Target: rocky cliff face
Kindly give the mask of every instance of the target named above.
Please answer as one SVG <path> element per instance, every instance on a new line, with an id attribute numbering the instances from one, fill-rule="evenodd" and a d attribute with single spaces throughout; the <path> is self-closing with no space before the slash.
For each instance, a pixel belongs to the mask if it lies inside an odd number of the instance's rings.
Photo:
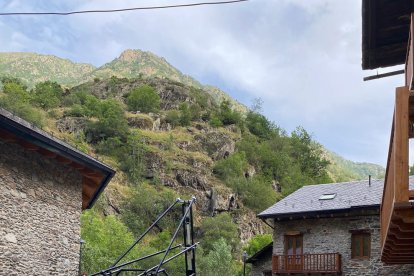
<path id="1" fill-rule="evenodd" d="M 196 209 L 199 222 L 204 217 L 209 217 L 226 211 L 231 214 L 235 223 L 239 225 L 240 238 L 244 242 L 256 234 L 263 233 L 268 230 L 256 216 L 254 212 L 244 206 L 236 193 L 212 173 L 215 162 L 229 157 L 235 152 L 236 144 L 241 138 L 241 132 L 239 127 L 232 125 L 217 128 L 200 119 L 185 127 L 177 126 L 173 127 L 166 118 L 168 111 L 177 110 L 180 104 L 184 102 L 190 105 L 202 101 L 205 108 L 203 112 L 217 108 L 216 102 L 212 96 L 200 89 L 170 80 L 159 78 L 139 78 L 131 80 L 112 77 L 108 79 L 97 79 L 80 85 L 71 89 L 70 93 L 86 91 L 100 99 L 115 98 L 124 103 L 129 91 L 147 84 L 154 88 L 160 97 L 160 111 L 156 113 L 146 113 L 135 111 L 126 113 L 128 125 L 131 131 L 138 131 L 146 147 L 144 158 L 146 163 L 142 173 L 143 178 L 175 190 L 178 194 L 193 195 L 197 198 Z M 65 115 L 56 121 L 56 128 L 62 133 L 71 133 L 76 135 L 85 130 L 88 122 L 87 118 Z M 121 204 L 122 198 L 110 186 L 104 197 L 104 213 L 118 215 L 123 212 Z M 135 52 L 127 52 L 120 58 L 125 61 L 134 61 L 137 57 Z M 250 177 L 254 175 L 255 169 L 251 166 L 242 177 Z"/>

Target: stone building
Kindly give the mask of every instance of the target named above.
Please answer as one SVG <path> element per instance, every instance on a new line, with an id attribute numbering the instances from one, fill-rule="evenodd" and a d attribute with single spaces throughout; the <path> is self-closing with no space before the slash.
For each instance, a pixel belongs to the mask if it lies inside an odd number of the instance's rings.
<path id="1" fill-rule="evenodd" d="M 107 166 L 4 110 L 0 108 L 0 275 L 77 275 L 79 267 L 80 239 L 80 215 L 82 210 L 90 208 L 113 176 L 115 172 Z"/>
<path id="2" fill-rule="evenodd" d="M 383 190 L 383 179 L 342 183 L 311 185 L 305 186 L 278 202 L 258 215 L 262 219 L 273 226 L 273 248 L 271 256 L 264 254 L 262 260 L 253 262 L 252 276 L 265 275 L 266 270 L 271 270 L 274 275 L 391 275 L 414 275 L 414 265 L 397 265 L 387 266 L 382 263 L 380 259 L 381 250 L 380 245 L 380 207 Z M 414 177 L 410 177 L 410 186 L 414 188 Z"/>
<path id="3" fill-rule="evenodd" d="M 272 276 L 272 258 L 273 242 L 263 248 L 252 256 L 247 259 L 246 262 L 252 264 L 252 275 L 267 276 Z"/>

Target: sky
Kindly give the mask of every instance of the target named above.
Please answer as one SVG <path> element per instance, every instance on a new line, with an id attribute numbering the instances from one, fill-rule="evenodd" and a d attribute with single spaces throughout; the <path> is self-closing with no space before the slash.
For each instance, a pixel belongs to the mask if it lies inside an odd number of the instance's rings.
<path id="1" fill-rule="evenodd" d="M 245 105 L 250 106 L 256 97 L 263 100 L 262 113 L 288 132 L 301 125 L 322 145 L 348 159 L 360 162 L 371 162 L 385 166 L 387 155 L 394 101 L 395 87 L 404 85 L 403 75 L 363 83 L 363 76 L 377 74 L 377 71 L 362 71 L 361 66 L 361 0 L 251 0 L 240 4 L 220 5 L 173 9 L 138 11 L 108 14 L 86 14 L 61 17 L 55 16 L 26 16 L 0 17 L 0 52 L 32 52 L 54 55 L 74 61 L 100 66 L 116 58 L 124 49 L 139 49 L 152 52 L 163 57 L 182 72 L 195 78 L 202 83 L 217 86 Z M 62 0 L 53 2 L 49 0 L 2 0 L 0 4 L 0 12 L 63 11 L 122 8 L 191 3 L 197 0 L 89 0 Z M 395 69 L 379 69 L 379 73 Z"/>

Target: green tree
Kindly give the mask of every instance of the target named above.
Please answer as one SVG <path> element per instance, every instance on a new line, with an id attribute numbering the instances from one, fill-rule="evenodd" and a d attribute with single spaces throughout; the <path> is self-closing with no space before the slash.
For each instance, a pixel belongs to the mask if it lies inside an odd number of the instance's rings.
<path id="1" fill-rule="evenodd" d="M 212 243 L 212 250 L 209 251 L 208 254 L 201 258 L 199 258 L 200 262 L 200 275 L 205 276 L 230 275 L 235 275 L 235 269 L 233 261 L 231 246 L 227 244 L 225 238 L 221 238 Z M 201 249 L 198 253 L 202 252 Z"/>
<path id="2" fill-rule="evenodd" d="M 144 144 L 141 138 L 138 133 L 132 132 L 128 137 L 126 145 L 123 146 L 120 152 L 119 156 L 119 160 L 121 164 L 121 168 L 126 172 L 129 177 L 130 181 L 135 184 L 140 182 L 141 179 L 144 172 L 145 164 L 145 157 L 146 149 Z"/>
<path id="3" fill-rule="evenodd" d="M 241 114 L 238 112 L 234 110 L 232 110 L 230 103 L 227 99 L 220 104 L 220 110 L 219 117 L 224 125 L 236 124 L 240 122 L 241 120 Z"/>
<path id="4" fill-rule="evenodd" d="M 63 90 L 58 83 L 49 81 L 38 83 L 32 91 L 32 100 L 34 104 L 42 108 L 48 110 L 46 109 L 54 108 L 60 105 L 62 98 L 63 94 Z"/>
<path id="5" fill-rule="evenodd" d="M 266 139 L 270 138 L 273 133 L 277 132 L 277 127 L 276 127 L 264 116 L 258 113 L 257 113 L 250 111 L 247 115 L 245 121 L 246 121 L 246 125 L 250 132 L 255 135 L 261 138 Z"/>
<path id="6" fill-rule="evenodd" d="M 221 213 L 214 217 L 210 217 L 203 220 L 200 227 L 200 235 L 199 239 L 203 242 L 203 247 L 207 253 L 214 249 L 213 243 L 221 238 L 227 241 L 231 247 L 233 252 L 237 252 L 239 243 L 240 241 L 238 236 L 237 225 L 233 221 L 231 217 L 228 213 Z"/>
<path id="7" fill-rule="evenodd" d="M 90 123 L 87 130 L 87 134 L 89 134 L 93 141 L 100 141 L 106 139 L 110 137 L 119 137 L 123 140 L 125 140 L 128 133 L 128 126 L 127 121 L 125 117 L 123 109 L 119 102 L 113 99 L 99 101 L 98 110 L 95 111 L 98 121 L 94 121 Z"/>
<path id="8" fill-rule="evenodd" d="M 212 127 L 216 127 L 217 128 L 223 126 L 223 123 L 217 114 L 213 113 L 210 118 L 209 121 L 209 122 Z"/>
<path id="9" fill-rule="evenodd" d="M 82 271 L 89 273 L 97 272 L 110 266 L 134 241 L 133 235 L 132 234 L 125 225 L 114 216 L 101 217 L 96 213 L 92 211 L 85 211 L 81 217 L 81 238 L 86 241 L 84 245 L 82 257 Z M 135 250 L 129 254 L 125 260 L 130 260 L 135 256 L 139 255 L 137 251 Z"/>
<path id="10" fill-rule="evenodd" d="M 181 103 L 179 107 L 180 113 L 180 123 L 182 126 L 186 126 L 190 125 L 192 118 L 192 113 L 187 103 Z"/>
<path id="11" fill-rule="evenodd" d="M 83 90 L 82 91 L 78 91 L 66 97 L 63 102 L 65 106 L 70 106 L 71 110 L 68 113 L 69 115 L 74 116 L 97 117 L 100 115 L 101 100 L 94 96 Z"/>
<path id="12" fill-rule="evenodd" d="M 28 94 L 27 88 L 20 80 L 12 78 L 2 78 L 2 91 L 0 94 L 0 107 L 1 107 L 28 121 L 29 122 L 34 124 L 39 127 L 44 126 L 46 118 L 45 114 L 41 111 L 37 109 L 32 107 L 30 103 L 31 98 L 29 92 Z"/>
<path id="13" fill-rule="evenodd" d="M 272 235 L 270 234 L 260 234 L 253 236 L 248 242 L 246 246 L 243 248 L 247 253 L 250 256 L 252 256 L 259 251 L 270 244 L 271 242 L 272 244 Z"/>
<path id="14" fill-rule="evenodd" d="M 147 85 L 143 85 L 142 87 L 136 88 L 131 91 L 127 97 L 127 101 L 128 109 L 132 111 L 139 111 L 148 113 L 149 112 L 157 112 L 160 108 L 160 97 L 153 87 Z"/>
<path id="15" fill-rule="evenodd" d="M 165 119 L 167 123 L 170 123 L 172 127 L 175 127 L 179 125 L 180 123 L 180 112 L 177 110 L 169 110 L 166 115 L 166 117 Z"/>
<path id="16" fill-rule="evenodd" d="M 320 145 L 313 141 L 309 133 L 302 127 L 298 127 L 292 133 L 291 137 L 292 153 L 291 151 L 292 156 L 298 163 L 302 172 L 303 172 L 311 177 L 317 178 L 326 176 L 326 168 L 330 162 L 323 157 L 322 150 Z"/>
<path id="17" fill-rule="evenodd" d="M 146 183 L 142 183 L 131 188 L 131 191 L 129 195 L 125 200 L 123 204 L 123 212 L 121 218 L 122 220 L 134 234 L 136 236 L 140 235 L 145 229 L 151 225 L 153 221 L 175 201 L 176 195 L 172 190 L 164 188 L 159 189 Z M 181 211 L 177 208 L 176 212 L 170 213 L 159 222 L 156 226 L 157 233 L 166 231 L 173 232 L 177 224 L 176 222 L 181 215 Z"/>
<path id="18" fill-rule="evenodd" d="M 266 178 L 262 175 L 258 175 L 254 177 L 247 179 L 243 177 L 227 179 L 225 184 L 230 187 L 235 191 L 236 191 L 243 203 L 248 207 L 256 212 L 262 211 L 270 206 L 275 203 L 280 196 L 274 190 L 271 185 L 271 179 Z"/>
<path id="19" fill-rule="evenodd" d="M 217 161 L 212 171 L 222 179 L 227 179 L 237 177 L 242 177 L 248 166 L 248 165 L 245 152 L 238 152 L 229 156 L 228 158 Z"/>

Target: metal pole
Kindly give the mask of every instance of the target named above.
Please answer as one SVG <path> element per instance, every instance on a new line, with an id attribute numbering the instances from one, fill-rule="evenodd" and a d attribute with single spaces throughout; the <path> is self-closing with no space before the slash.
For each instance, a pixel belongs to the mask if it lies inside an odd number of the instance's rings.
<path id="1" fill-rule="evenodd" d="M 174 259 L 183 254 L 187 251 L 197 247 L 199 243 L 199 241 L 191 246 L 184 249 L 180 252 L 167 259 L 162 261 L 160 264 L 162 265 L 167 263 Z M 149 269 L 148 269 L 144 272 L 138 275 L 139 276 L 149 275 L 146 273 L 148 273 L 154 270 L 155 269 L 157 269 L 159 265 L 155 265 L 157 266 L 154 266 Z M 152 275 L 157 275 L 159 271 L 157 272 L 152 273 L 154 274 L 149 274 Z"/>
<path id="2" fill-rule="evenodd" d="M 178 226 L 166 251 L 161 261 L 155 271 L 155 275 L 157 275 L 158 271 L 160 270 L 161 266 L 163 263 L 171 248 L 173 243 L 175 240 L 179 231 L 185 220 L 187 215 L 189 212 L 192 206 L 195 201 L 195 197 L 193 197 L 189 202 L 189 203 L 188 207 L 187 207 L 183 217 Z"/>
<path id="3" fill-rule="evenodd" d="M 113 267 L 117 265 L 133 248 L 158 222 L 160 220 L 179 202 L 182 200 L 178 198 L 177 198 L 175 202 L 159 216 L 147 230 L 142 234 L 128 250 L 122 255 L 117 259 L 115 263 L 110 266 Z"/>
<path id="4" fill-rule="evenodd" d="M 243 264 L 243 276 L 247 275 L 246 274 L 246 261 L 248 256 L 247 252 L 243 252 L 242 256 Z"/>
<path id="5" fill-rule="evenodd" d="M 80 240 L 80 251 L 79 264 L 78 271 L 78 275 L 81 276 L 81 270 L 82 254 L 82 249 L 83 245 L 85 242 L 85 240 L 81 239 Z"/>
<path id="6" fill-rule="evenodd" d="M 396 75 L 403 74 L 405 73 L 405 70 L 403 69 L 401 70 L 399 70 L 391 72 L 380 74 L 370 76 L 366 77 L 363 78 L 364 81 L 368 81 L 376 79 L 385 78 L 383 77 L 388 77 Z"/>
<path id="7" fill-rule="evenodd" d="M 90 275 L 91 276 L 103 275 L 103 273 L 115 273 L 123 269 L 122 268 L 122 267 L 138 262 L 152 257 L 160 254 L 165 252 L 167 250 L 165 249 L 139 258 L 125 263 L 119 265 L 114 267 L 112 267 L 106 270 L 103 270 L 94 274 Z M 177 248 L 182 246 L 184 244 L 180 244 L 171 248 L 171 250 L 173 250 Z M 145 271 L 145 269 L 142 269 L 142 271 Z"/>

